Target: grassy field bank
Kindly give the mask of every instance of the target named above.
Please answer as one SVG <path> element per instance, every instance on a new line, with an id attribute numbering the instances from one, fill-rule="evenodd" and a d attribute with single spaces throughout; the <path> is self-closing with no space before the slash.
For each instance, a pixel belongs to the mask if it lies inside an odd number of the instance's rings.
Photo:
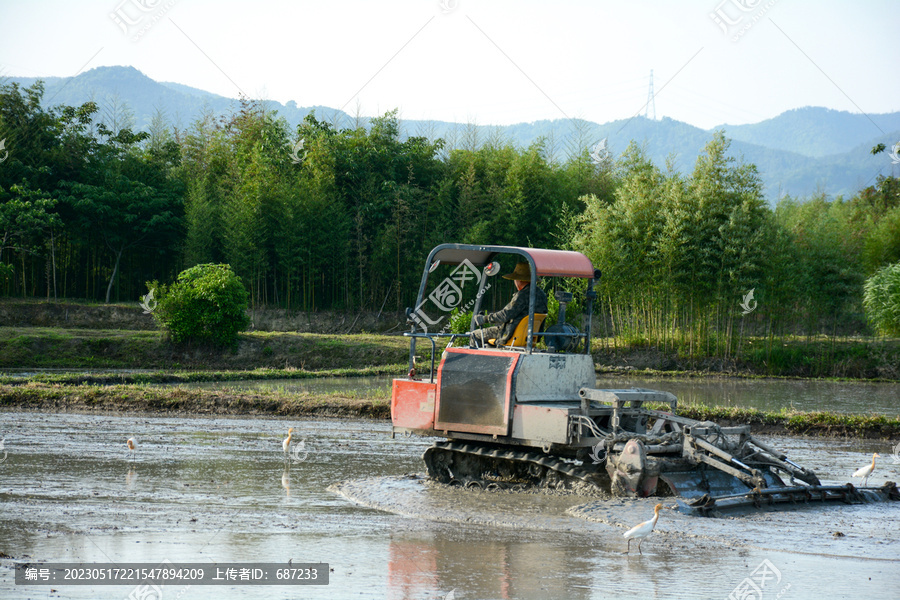
<path id="1" fill-rule="evenodd" d="M 357 369 L 407 363 L 407 340 L 398 334 L 404 327 L 402 317 L 395 314 L 327 312 L 301 313 L 269 308 L 250 311 L 252 331 L 241 336 L 237 352 L 220 352 L 199 348 L 175 348 L 165 342 L 164 337 L 136 302 L 110 305 L 86 302 L 4 298 L 0 299 L 0 368 L 80 368 L 226 370 L 283 369 L 315 370 L 344 368 Z M 772 340 L 744 336 L 740 347 L 731 349 L 726 359 L 716 354 L 714 339 L 705 344 L 695 344 L 692 350 L 654 347 L 639 339 L 597 338 L 593 341 L 594 359 L 599 369 L 608 372 L 635 370 L 658 373 L 703 374 L 900 380 L 900 339 L 840 338 L 821 336 Z M 419 354 L 426 357 L 426 347 Z"/>
<path id="2" fill-rule="evenodd" d="M 241 335 L 236 351 L 172 346 L 161 331 L 136 327 L 146 317 L 128 306 L 99 307 L 76 305 L 31 308 L 28 314 L 17 313 L 18 304 L 3 300 L 0 309 L 0 369 L 72 369 L 90 373 L 39 373 L 26 379 L 0 375 L 0 408 L 19 410 L 209 414 L 262 414 L 390 418 L 389 398 L 375 395 L 286 393 L 279 391 L 204 390 L 156 387 L 147 384 L 406 374 L 409 340 L 399 335 L 253 331 Z M 593 343 L 595 364 L 599 373 L 699 376 L 718 374 L 747 377 L 820 376 L 900 381 L 900 341 L 891 340 L 867 343 L 859 340 L 799 339 L 771 349 L 753 348 L 752 338 L 739 358 L 726 360 L 682 356 L 640 344 L 624 345 L 618 340 L 598 338 Z M 805 435 L 894 439 L 900 437 L 900 422 L 897 418 L 788 411 L 766 413 L 757 410 L 681 405 L 679 412 L 689 417 L 727 424 L 750 423 L 756 431 Z M 428 371 L 430 344 L 418 344 L 419 373 Z M 115 322 L 121 327 L 97 328 L 96 324 Z M 345 324 L 331 314 L 330 318 L 344 328 Z M 35 326 L 35 320 L 46 322 L 47 326 Z"/>
<path id="3" fill-rule="evenodd" d="M 56 412 L 128 413 L 224 415 L 258 415 L 344 417 L 390 419 L 390 399 L 385 393 L 359 394 L 348 393 L 332 394 L 286 393 L 277 391 L 251 392 L 236 390 L 206 390 L 138 385 L 109 385 L 30 382 L 17 385 L 0 384 L 0 408 L 14 410 L 36 410 Z M 787 410 L 773 412 L 745 409 L 686 405 L 679 407 L 679 414 L 699 420 L 712 420 L 722 425 L 751 424 L 755 432 L 815 436 L 866 438 L 890 440 L 900 438 L 900 418 L 869 415 L 847 415 L 823 412 L 802 412 Z"/>
<path id="4" fill-rule="evenodd" d="M 344 335 L 285 332 L 252 332 L 243 334 L 235 351 L 193 347 L 176 347 L 169 343 L 162 332 L 146 330 L 57 328 L 45 327 L 0 327 L 0 368 L 11 369 L 43 368 L 91 369 L 153 369 L 203 371 L 251 371 L 257 369 L 292 371 L 318 371 L 326 369 L 350 369 L 355 370 L 395 366 L 400 372 L 408 360 L 408 339 L 398 335 L 361 334 Z M 593 343 L 594 360 L 600 372 L 640 371 L 657 374 L 718 374 L 750 376 L 824 377 L 900 381 L 900 341 L 864 342 L 852 340 L 801 340 L 779 346 L 775 351 L 746 355 L 739 359 L 693 359 L 643 346 L 626 347 L 598 337 Z M 416 350 L 425 370 L 430 359 L 430 346 L 420 342 Z"/>
<path id="5" fill-rule="evenodd" d="M 900 380 L 900 340 L 871 340 L 851 338 L 833 339 L 822 336 L 813 338 L 797 337 L 769 346 L 764 339 L 746 338 L 739 354 L 728 358 L 701 356 L 690 357 L 673 350 L 665 351 L 640 343 L 622 345 L 621 340 L 595 339 L 592 347 L 594 359 L 599 368 L 613 371 L 630 368 L 660 372 L 673 372 L 704 374 L 714 373 L 727 375 L 811 378 L 839 378 L 894 381 Z"/>
<path id="6" fill-rule="evenodd" d="M 263 393 L 225 390 L 220 391 L 189 389 L 174 387 L 159 388 L 137 385 L 73 385 L 38 383 L 31 382 L 20 385 L 0 384 L 0 408 L 57 412 L 143 413 L 209 415 L 269 415 L 372 418 L 386 419 L 390 417 L 390 399 L 386 397 L 318 394 L 284 393 L 269 391 Z"/>
<path id="7" fill-rule="evenodd" d="M 275 369 L 288 370 L 358 369 L 388 365 L 405 365 L 408 360 L 408 340 L 402 337 L 365 334 L 341 335 L 255 332 L 241 335 L 237 351 L 192 347 L 176 347 L 166 341 L 163 332 L 155 331 L 75 329 L 20 327 L 1 327 L 0 332 L 0 368 L 140 369 L 195 370 L 234 370 Z"/>

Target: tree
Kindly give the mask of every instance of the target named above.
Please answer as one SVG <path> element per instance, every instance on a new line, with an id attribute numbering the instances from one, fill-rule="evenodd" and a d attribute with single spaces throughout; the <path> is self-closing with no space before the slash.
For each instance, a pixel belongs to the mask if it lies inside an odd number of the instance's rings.
<path id="1" fill-rule="evenodd" d="M 880 219 L 874 225 L 866 237 L 863 255 L 866 272 L 871 273 L 885 265 L 900 261 L 900 206 L 896 206 L 890 210 Z"/>
<path id="2" fill-rule="evenodd" d="M 864 303 L 868 319 L 875 329 L 885 335 L 900 335 L 900 262 L 881 268 L 865 282 Z"/>
<path id="3" fill-rule="evenodd" d="M 822 329 L 823 318 L 831 319 L 832 330 L 838 316 L 852 312 L 854 306 L 859 307 L 864 279 L 862 261 L 864 236 L 855 233 L 850 219 L 851 207 L 841 200 L 829 201 L 820 196 L 802 203 L 787 199 L 780 202 L 776 210 L 776 220 L 791 236 L 794 249 L 793 276 L 795 289 L 793 293 L 796 313 L 804 323 L 807 333 L 816 333 Z"/>
<path id="4" fill-rule="evenodd" d="M 5 146 L 0 177 L 0 269 L 6 282 L 14 270 L 13 265 L 4 263 L 4 249 L 18 254 L 21 260 L 21 283 L 24 296 L 29 286 L 26 281 L 27 263 L 40 261 L 43 248 L 49 248 L 47 259 L 48 293 L 50 280 L 55 281 L 56 273 L 55 257 L 56 239 L 54 233 L 63 226 L 56 200 L 60 181 L 76 175 L 88 148 L 84 131 L 96 106 L 88 102 L 79 108 L 65 107 L 49 112 L 40 107 L 44 91 L 43 83 L 39 81 L 22 91 L 17 84 L 0 86 L 0 136 Z"/>
<path id="5" fill-rule="evenodd" d="M 142 246 L 159 249 L 168 246 L 180 231 L 182 223 L 182 202 L 179 186 L 168 179 L 161 169 L 142 160 L 126 148 L 147 136 L 135 136 L 123 129 L 113 138 L 116 144 L 124 144 L 125 150 L 105 145 L 98 150 L 96 162 L 92 166 L 93 173 L 85 181 L 65 182 L 62 199 L 73 212 L 75 224 L 84 237 L 98 236 L 113 256 L 113 266 L 106 289 L 105 300 L 109 304 L 124 253 L 129 250 Z"/>
<path id="6" fill-rule="evenodd" d="M 148 290 L 155 293 L 158 303 L 153 313 L 154 317 L 168 332 L 175 343 L 193 343 L 210 344 L 221 347 L 234 347 L 237 343 L 237 334 L 247 328 L 251 322 L 247 314 L 248 294 L 240 279 L 227 264 L 205 264 L 192 267 L 179 274 L 176 282 L 170 288 L 152 281 L 147 284 Z"/>
<path id="7" fill-rule="evenodd" d="M 59 217 L 52 211 L 56 203 L 39 190 L 29 190 L 25 185 L 13 185 L 8 192 L 0 188 L 0 280 L 7 280 L 13 272 L 12 267 L 3 263 L 3 250 L 21 253 L 23 260 L 25 254 L 34 253 L 44 246 L 45 238 L 51 227 L 59 225 Z M 26 286 L 23 280 L 23 294 Z"/>

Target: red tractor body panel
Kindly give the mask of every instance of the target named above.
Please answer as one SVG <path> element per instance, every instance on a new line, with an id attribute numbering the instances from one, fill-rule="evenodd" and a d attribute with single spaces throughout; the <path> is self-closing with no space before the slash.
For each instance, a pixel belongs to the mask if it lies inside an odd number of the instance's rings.
<path id="1" fill-rule="evenodd" d="M 405 379 L 393 379 L 391 411 L 393 425 L 397 427 L 420 430 L 432 430 L 434 426 L 435 407 L 437 384 L 424 381 Z"/>

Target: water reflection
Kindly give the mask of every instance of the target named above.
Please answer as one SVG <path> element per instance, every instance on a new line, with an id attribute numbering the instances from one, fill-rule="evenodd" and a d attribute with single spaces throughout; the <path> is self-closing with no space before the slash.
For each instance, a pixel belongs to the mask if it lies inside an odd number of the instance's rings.
<path id="1" fill-rule="evenodd" d="M 290 497 L 290 487 L 291 479 L 290 472 L 291 466 L 289 462 L 287 462 L 284 467 L 281 479 L 281 483 L 286 493 L 286 497 Z"/>
<path id="2" fill-rule="evenodd" d="M 641 387 L 671 392 L 677 396 L 680 405 L 691 404 L 751 408 L 767 411 L 778 411 L 782 409 L 792 409 L 800 411 L 827 411 L 856 414 L 880 414 L 892 416 L 900 414 L 900 384 L 890 383 L 818 381 L 804 380 L 766 380 L 712 377 L 708 378 L 684 379 L 637 377 L 600 377 L 597 381 L 597 387 Z"/>
<path id="3" fill-rule="evenodd" d="M 683 567 L 685 562 L 684 557 L 676 557 L 666 551 L 658 551 L 649 556 L 629 555 L 618 567 L 616 571 L 616 589 L 626 589 L 641 590 L 641 597 L 664 599 L 672 597 L 672 586 L 670 573 Z M 660 544 L 664 543 L 658 539 L 654 541 Z M 703 597 L 700 593 L 695 597 Z"/>
<path id="4" fill-rule="evenodd" d="M 133 465 L 126 474 L 125 480 L 126 484 L 126 488 L 130 489 L 137 480 L 138 476 L 136 468 Z"/>
<path id="5" fill-rule="evenodd" d="M 468 540 L 451 540 L 432 537 L 425 540 L 408 538 L 402 535 L 392 535 L 390 541 L 387 586 L 387 597 L 391 600 L 418 600 L 422 598 L 445 598 L 456 590 L 465 590 L 465 597 L 490 598 L 497 600 L 563 598 L 575 600 L 586 600 L 591 597 L 591 575 L 587 572 L 573 572 L 572 565 L 583 560 L 587 549 L 576 546 L 505 540 L 475 544 Z"/>

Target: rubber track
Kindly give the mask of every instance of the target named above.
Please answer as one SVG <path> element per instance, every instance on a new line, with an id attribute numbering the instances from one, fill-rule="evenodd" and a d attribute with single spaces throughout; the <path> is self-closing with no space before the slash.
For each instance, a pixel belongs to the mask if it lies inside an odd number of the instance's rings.
<path id="1" fill-rule="evenodd" d="M 494 448 L 473 444 L 449 441 L 439 441 L 427 449 L 423 457 L 427 465 L 431 465 L 428 455 L 440 450 L 503 460 L 536 464 L 565 475 L 570 478 L 582 480 L 595 486 L 599 485 L 596 479 L 597 472 L 587 470 L 549 455 L 539 452 Z"/>

